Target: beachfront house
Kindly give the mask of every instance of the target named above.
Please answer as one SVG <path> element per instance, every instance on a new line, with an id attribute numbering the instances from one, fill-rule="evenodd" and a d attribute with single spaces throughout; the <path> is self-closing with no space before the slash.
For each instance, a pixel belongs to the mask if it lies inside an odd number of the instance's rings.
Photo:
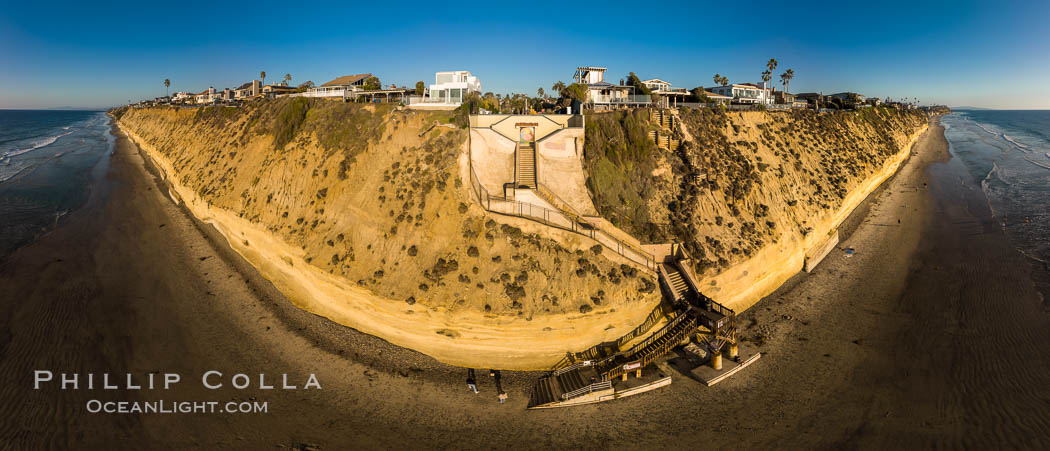
<path id="1" fill-rule="evenodd" d="M 709 90 L 705 90 L 704 88 L 700 88 L 703 96 L 707 98 L 708 103 L 712 103 L 716 104 L 727 105 L 731 103 L 733 98 L 729 96 L 718 94 Z"/>
<path id="2" fill-rule="evenodd" d="M 742 84 L 732 84 L 725 86 L 715 86 L 709 90 L 718 95 L 729 97 L 732 99 L 731 103 L 742 104 L 756 104 L 765 102 L 765 96 L 762 89 L 755 84 L 747 83 Z"/>
<path id="3" fill-rule="evenodd" d="M 852 92 L 840 92 L 842 93 L 831 94 L 829 97 L 833 99 L 837 99 L 845 108 L 855 108 L 865 103 L 865 96 Z"/>
<path id="4" fill-rule="evenodd" d="M 582 66 L 577 68 L 573 78 L 574 82 L 587 86 L 587 96 L 583 103 L 588 107 L 595 109 L 604 109 L 618 106 L 637 105 L 647 105 L 651 103 L 649 96 L 641 95 L 634 95 L 634 87 L 625 85 L 621 82 L 618 86 L 604 81 L 604 74 L 607 68 L 591 66 Z"/>
<path id="5" fill-rule="evenodd" d="M 245 99 L 261 95 L 262 91 L 262 86 L 260 80 L 252 80 L 241 85 L 241 86 L 234 90 L 234 99 Z"/>
<path id="6" fill-rule="evenodd" d="M 468 71 L 447 71 L 435 73 L 435 84 L 429 85 L 423 96 L 412 96 L 407 99 L 407 103 L 410 108 L 429 109 L 453 109 L 459 106 L 470 93 L 480 93 L 482 89 L 480 80 Z"/>
<path id="7" fill-rule="evenodd" d="M 208 89 L 199 93 L 194 96 L 194 103 L 199 105 L 208 104 L 212 103 L 214 101 L 215 87 L 209 87 Z"/>
<path id="8" fill-rule="evenodd" d="M 788 106 L 792 108 L 804 108 L 808 106 L 808 102 L 805 100 L 799 100 L 796 96 L 783 91 L 774 91 L 774 100 L 775 104 Z"/>
<path id="9" fill-rule="evenodd" d="M 685 101 L 690 94 L 686 88 L 678 88 L 672 87 L 670 83 L 662 80 L 654 78 L 642 81 L 643 84 L 655 95 L 660 106 L 667 107 L 675 106 L 679 103 Z"/>
<path id="10" fill-rule="evenodd" d="M 823 95 L 819 93 L 811 93 L 800 93 L 794 95 L 796 102 L 806 102 L 809 107 L 815 109 L 825 108 L 829 100 L 828 96 Z"/>
<path id="11" fill-rule="evenodd" d="M 372 77 L 372 73 L 363 73 L 361 74 L 347 75 L 339 77 L 321 85 L 310 89 L 302 95 L 306 97 L 322 97 L 345 98 L 354 92 L 361 90 L 366 80 L 370 77 Z"/>
<path id="12" fill-rule="evenodd" d="M 172 103 L 188 103 L 193 101 L 194 94 L 186 92 L 175 92 L 172 97 Z"/>
<path id="13" fill-rule="evenodd" d="M 270 85 L 267 85 L 262 88 L 263 95 L 270 98 L 274 97 L 278 95 L 287 94 L 293 93 L 297 91 L 297 88 L 281 84 L 274 84 Z"/>

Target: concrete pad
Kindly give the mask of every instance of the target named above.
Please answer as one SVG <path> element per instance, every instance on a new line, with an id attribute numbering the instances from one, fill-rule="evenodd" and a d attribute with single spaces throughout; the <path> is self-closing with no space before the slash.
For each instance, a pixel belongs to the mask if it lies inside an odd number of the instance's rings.
<path id="1" fill-rule="evenodd" d="M 692 375 L 707 386 L 712 386 L 722 381 L 758 360 L 762 354 L 751 347 L 740 344 L 740 362 L 738 363 L 727 357 L 726 353 L 723 353 L 723 365 L 722 370 L 715 370 L 707 364 L 705 364 L 692 370 Z"/>

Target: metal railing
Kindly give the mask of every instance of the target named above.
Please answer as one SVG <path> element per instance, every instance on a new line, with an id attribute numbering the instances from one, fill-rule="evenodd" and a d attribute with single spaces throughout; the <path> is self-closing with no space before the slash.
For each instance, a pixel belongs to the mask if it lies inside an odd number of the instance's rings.
<path id="1" fill-rule="evenodd" d="M 487 210 L 491 212 L 533 220 L 550 226 L 582 235 L 592 239 L 611 251 L 651 272 L 655 272 L 657 263 L 652 255 L 612 236 L 608 233 L 590 224 L 581 224 L 571 218 L 568 214 L 532 204 L 506 198 L 502 196 L 493 196 L 482 186 L 472 166 L 470 169 L 471 185 L 478 197 L 479 203 Z"/>
<path id="2" fill-rule="evenodd" d="M 558 376 L 576 369 L 584 367 L 591 366 L 592 362 L 591 360 L 581 360 L 567 366 L 555 369 L 552 374 L 554 376 Z"/>
<path id="3" fill-rule="evenodd" d="M 560 396 L 563 401 L 597 391 L 607 390 L 612 388 L 612 382 L 607 380 L 603 381 L 600 381 L 578 389 L 573 391 L 561 394 Z"/>
<path id="4" fill-rule="evenodd" d="M 589 104 L 600 105 L 625 105 L 652 104 L 652 98 L 648 95 L 634 95 L 616 96 L 596 94 L 591 96 L 588 102 Z"/>

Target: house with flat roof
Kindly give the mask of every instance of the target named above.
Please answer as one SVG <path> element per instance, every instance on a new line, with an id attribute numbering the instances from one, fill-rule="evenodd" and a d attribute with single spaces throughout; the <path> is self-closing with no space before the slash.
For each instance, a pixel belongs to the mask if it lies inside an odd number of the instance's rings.
<path id="1" fill-rule="evenodd" d="M 263 95 L 269 97 L 273 97 L 277 95 L 284 94 L 288 94 L 296 92 L 297 88 L 281 84 L 274 84 L 270 85 L 263 86 L 262 91 Z"/>
<path id="2" fill-rule="evenodd" d="M 208 104 L 213 102 L 215 98 L 214 96 L 215 92 L 215 87 L 209 87 L 208 89 L 203 91 L 199 93 L 194 96 L 194 103 L 199 104 Z"/>
<path id="3" fill-rule="evenodd" d="M 193 100 L 195 94 L 187 92 L 177 92 L 172 95 L 171 101 L 175 103 L 187 103 Z"/>
<path id="4" fill-rule="evenodd" d="M 461 105 L 470 93 L 480 93 L 482 89 L 480 80 L 468 71 L 452 71 L 436 72 L 435 77 L 435 83 L 428 86 L 423 96 L 411 96 L 407 102 L 409 107 L 427 109 L 453 109 Z"/>
<path id="5" fill-rule="evenodd" d="M 845 108 L 855 108 L 865 104 L 865 96 L 852 92 L 841 92 L 839 93 L 831 94 L 829 97 L 833 99 L 838 99 Z"/>
<path id="6" fill-rule="evenodd" d="M 672 87 L 670 83 L 656 78 L 641 81 L 656 96 L 663 107 L 668 107 L 675 106 L 679 103 L 685 101 L 690 94 L 688 90 L 684 88 L 678 88 Z"/>
<path id="7" fill-rule="evenodd" d="M 710 88 L 710 91 L 718 95 L 729 97 L 732 99 L 731 103 L 744 104 L 755 104 L 764 102 L 763 90 L 754 84 L 748 83 L 742 84 L 731 84 L 724 86 L 717 86 Z"/>
<path id="8" fill-rule="evenodd" d="M 633 86 L 624 85 L 622 81 L 619 85 L 609 83 L 604 80 L 604 73 L 608 68 L 592 66 L 582 66 L 577 68 L 573 78 L 574 82 L 587 86 L 587 96 L 583 103 L 591 108 L 599 109 L 632 105 L 646 105 L 651 103 L 649 96 L 641 95 L 635 95 Z"/>
<path id="9" fill-rule="evenodd" d="M 703 95 L 709 99 L 711 103 L 719 104 L 723 104 L 727 105 L 731 103 L 732 97 L 724 95 L 718 94 L 709 90 L 702 90 Z"/>

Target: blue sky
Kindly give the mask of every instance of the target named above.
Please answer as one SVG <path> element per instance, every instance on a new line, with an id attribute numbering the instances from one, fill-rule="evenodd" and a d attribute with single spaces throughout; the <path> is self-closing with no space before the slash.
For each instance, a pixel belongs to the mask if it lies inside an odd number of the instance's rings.
<path id="1" fill-rule="evenodd" d="M 432 84 L 435 70 L 469 70 L 480 78 L 485 91 L 535 93 L 538 86 L 548 90 L 556 80 L 570 81 L 576 65 L 608 66 L 607 80 L 615 82 L 632 70 L 643 78 L 659 77 L 681 87 L 710 86 L 716 72 L 735 82 L 758 81 L 765 62 L 772 57 L 781 61 L 777 74 L 790 67 L 796 74 L 789 90 L 829 93 L 850 90 L 877 97 L 916 97 L 922 102 L 985 107 L 1050 109 L 1050 1 L 865 1 L 748 3 L 662 2 L 521 3 L 515 2 L 455 3 L 448 10 L 434 9 L 443 2 L 407 3 L 305 3 L 133 2 L 101 5 L 85 2 L 0 2 L 0 108 L 103 107 L 164 95 L 163 78 L 172 80 L 172 91 L 200 91 L 209 87 L 235 87 L 266 70 L 270 82 L 291 73 L 294 85 L 310 79 L 319 84 L 343 74 L 372 72 L 386 84 L 413 85 L 418 79 Z"/>

